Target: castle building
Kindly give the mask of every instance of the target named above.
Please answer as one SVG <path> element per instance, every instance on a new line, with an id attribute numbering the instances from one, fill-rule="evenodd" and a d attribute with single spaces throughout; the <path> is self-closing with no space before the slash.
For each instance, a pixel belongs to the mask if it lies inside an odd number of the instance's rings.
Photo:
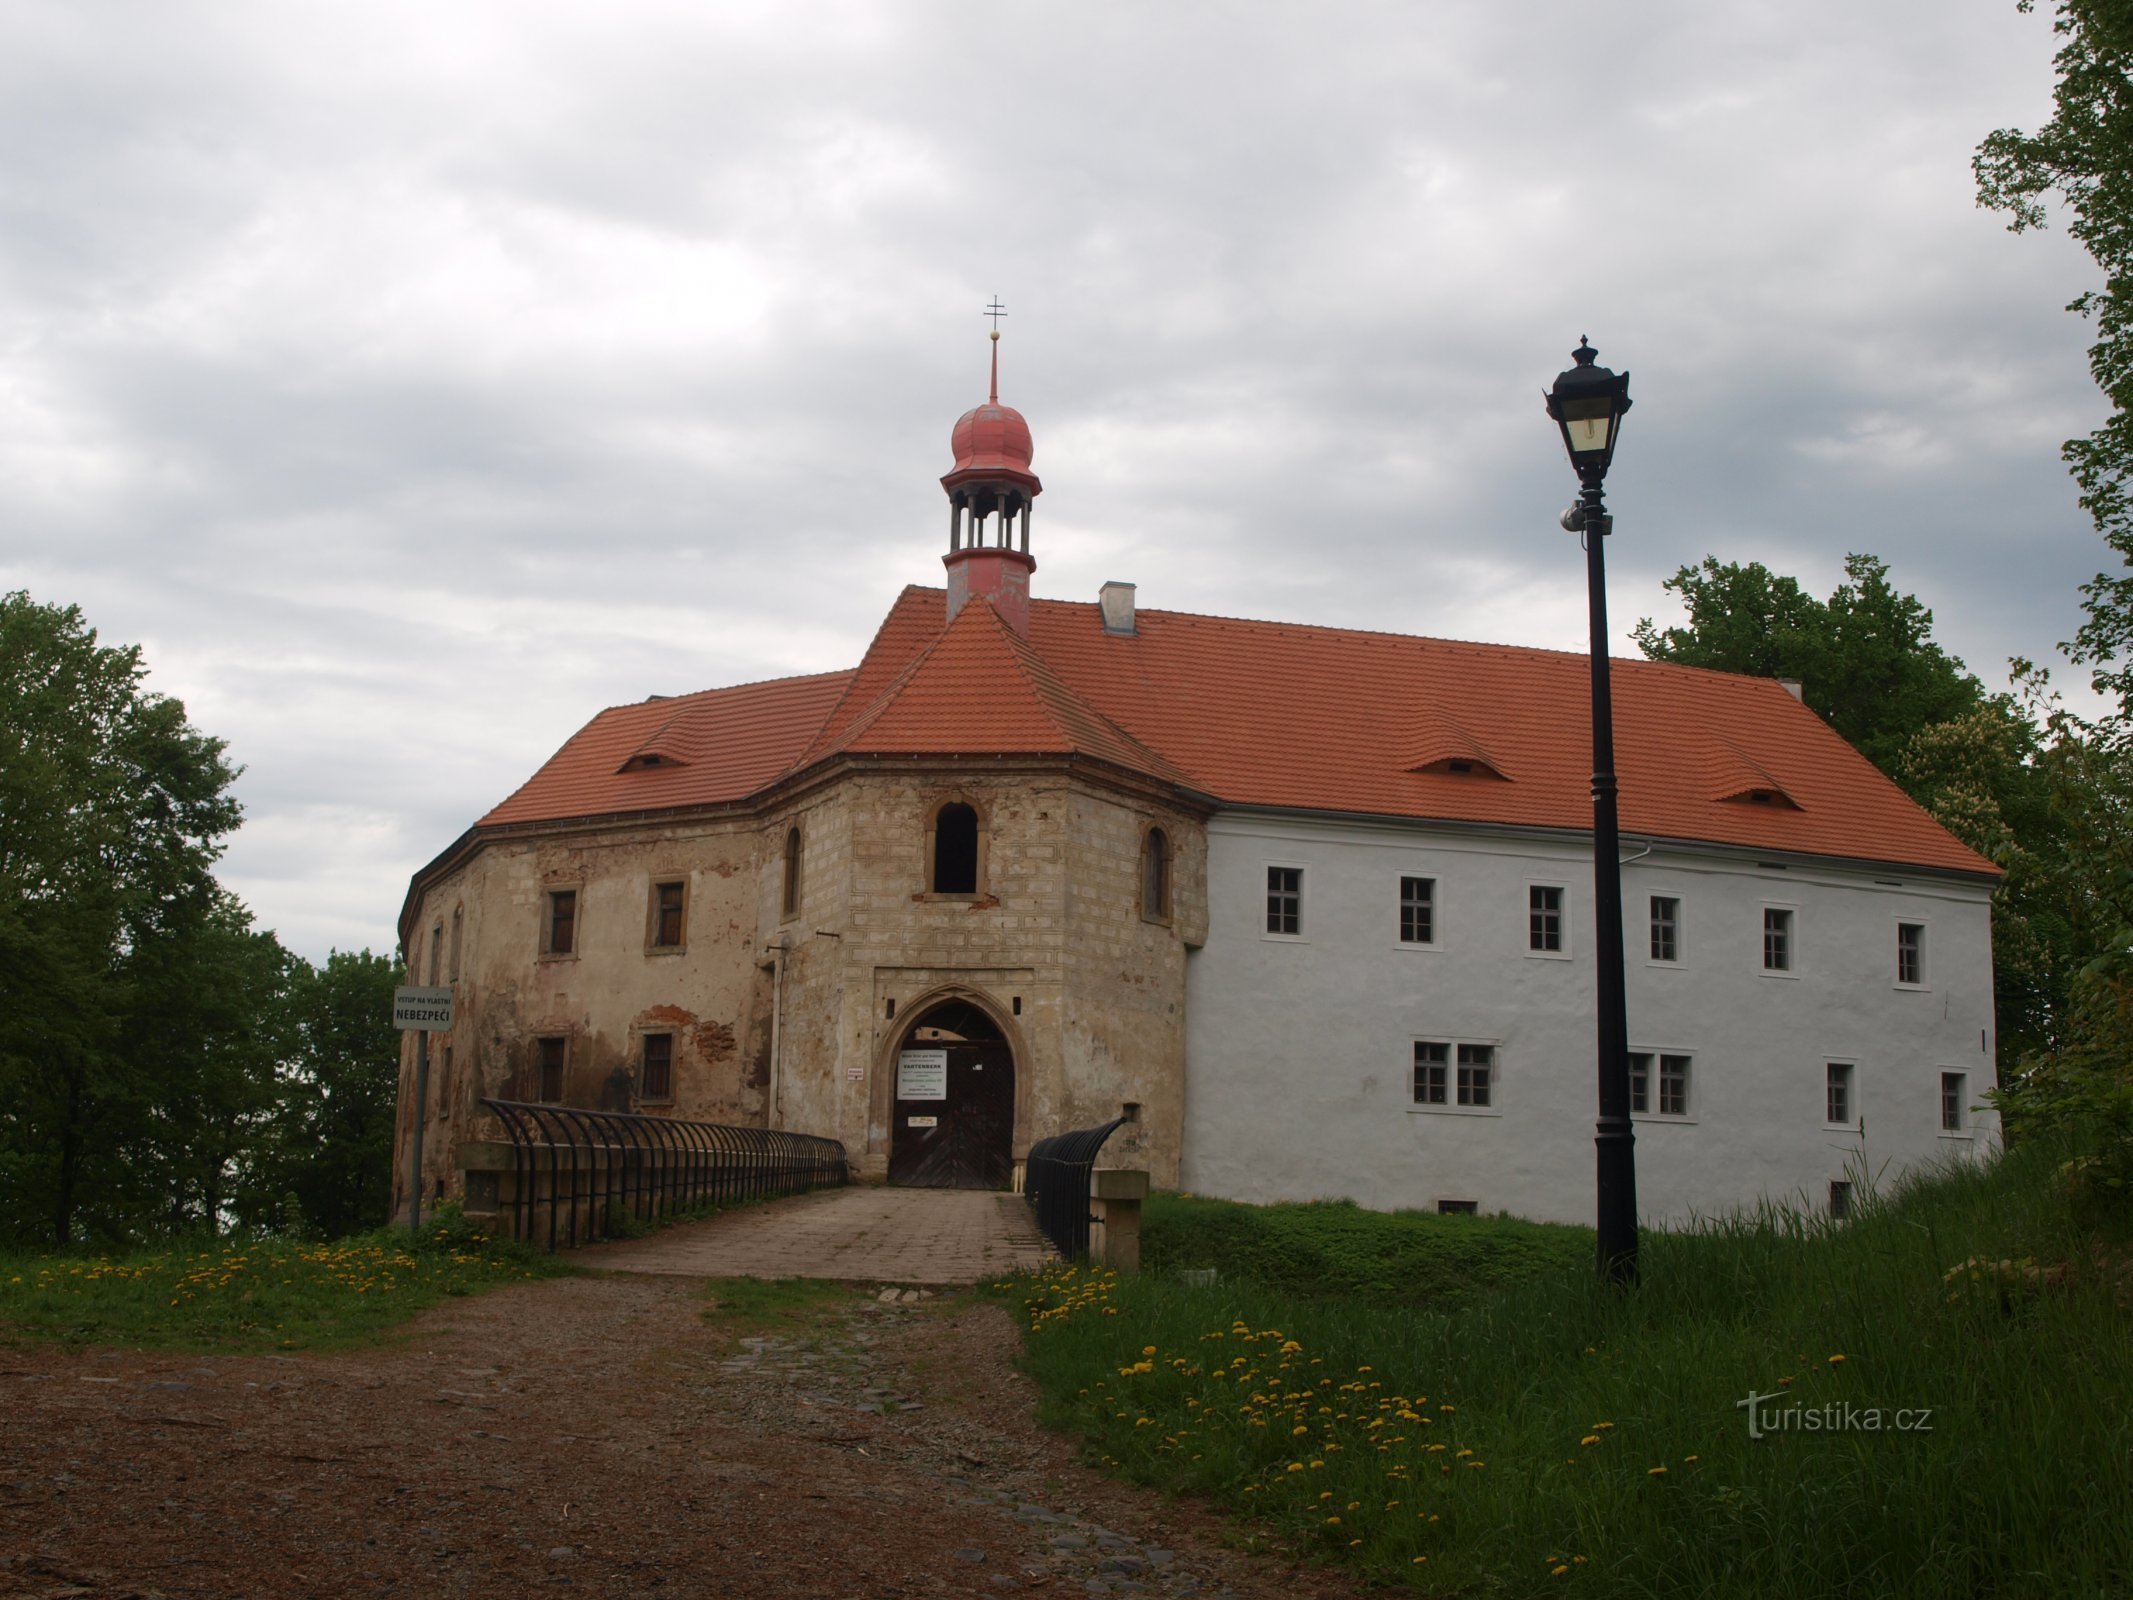
<path id="1" fill-rule="evenodd" d="M 1023 416 L 999 401 L 996 344 L 991 397 L 954 425 L 945 588 L 907 587 L 856 667 L 609 708 L 412 879 L 399 928 L 411 980 L 457 987 L 457 1027 L 433 1039 L 423 1192 L 452 1193 L 460 1144 L 491 1137 L 484 1096 L 792 1129 L 841 1138 L 863 1179 L 1004 1188 L 1036 1138 L 1128 1115 L 1109 1152 L 1166 1185 L 1246 1199 L 1317 1198 L 1590 1221 L 1595 1107 L 1587 659 L 1578 654 L 1138 608 L 1130 583 L 1080 603 L 1032 596 L 1033 441 Z M 1996 869 L 1949 835 L 1779 683 L 1646 661 L 1614 665 L 1639 1195 L 1648 1220 L 1686 1219 L 1781 1196 L 1842 1209 L 1854 1182 L 1988 1147 L 1997 1129 L 1978 1099 L 1995 1081 L 1988 902 Z M 409 1193 L 415 1075 L 411 1040 L 403 1067 L 396 1196 Z"/>

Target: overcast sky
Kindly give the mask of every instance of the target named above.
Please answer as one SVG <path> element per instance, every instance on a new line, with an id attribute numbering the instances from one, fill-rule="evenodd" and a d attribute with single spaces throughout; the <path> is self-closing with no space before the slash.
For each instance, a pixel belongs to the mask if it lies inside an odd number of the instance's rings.
<path id="1" fill-rule="evenodd" d="M 1004 300 L 1003 397 L 1029 416 L 1046 489 L 1032 524 L 1038 595 L 1090 599 L 1104 579 L 1136 581 L 1143 605 L 1582 649 L 1583 563 L 1554 519 L 1576 489 L 1539 396 L 1585 333 L 1637 401 L 1611 476 L 1611 604 L 1620 654 L 1639 615 L 1671 615 L 1661 578 L 1706 554 L 1763 561 L 1827 594 L 1848 551 L 1875 551 L 1935 610 L 1940 639 L 1996 684 L 2009 654 L 2052 657 L 2102 556 L 2057 454 L 2103 416 L 2068 302 L 2095 274 L 2062 231 L 2016 238 L 1974 205 L 1969 155 L 1984 133 L 2049 115 L 2050 21 L 2003 0 L 1365 5 L 590 3 L 319 4 L 0 0 L 0 587 L 81 606 L 106 641 L 143 644 L 153 679 L 246 767 L 224 878 L 298 952 L 389 946 L 407 878 L 606 704 L 854 663 L 901 585 L 940 582 L 949 427 L 984 392 L 986 300 Z"/>

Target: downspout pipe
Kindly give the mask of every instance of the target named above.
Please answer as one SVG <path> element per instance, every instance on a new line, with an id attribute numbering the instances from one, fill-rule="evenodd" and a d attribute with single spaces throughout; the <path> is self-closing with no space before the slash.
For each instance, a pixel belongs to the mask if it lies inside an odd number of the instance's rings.
<path id="1" fill-rule="evenodd" d="M 781 1045 L 782 979 L 785 960 L 789 947 L 783 934 L 767 948 L 773 975 L 773 998 L 766 1114 L 766 1125 L 772 1129 L 781 1126 L 780 1100 L 781 1094 Z"/>

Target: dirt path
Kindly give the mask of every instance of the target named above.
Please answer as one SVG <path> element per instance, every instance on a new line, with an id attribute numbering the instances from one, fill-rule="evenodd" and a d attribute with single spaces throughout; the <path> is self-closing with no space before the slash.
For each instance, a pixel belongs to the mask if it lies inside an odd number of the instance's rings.
<path id="1" fill-rule="evenodd" d="M 133 1596 L 239 1597 L 556 1594 L 840 1597 L 1100 1593 L 1271 1599 L 1355 1594 L 1342 1581 L 1221 1548 L 1213 1520 L 1080 1467 L 1068 1443 L 1033 1426 L 1031 1386 L 1012 1367 L 1015 1330 L 998 1307 L 853 1296 L 780 1333 L 744 1342 L 704 1321 L 702 1284 L 616 1275 L 525 1284 L 428 1312 L 396 1348 L 337 1355 L 201 1357 L 0 1347 L 0 1595 L 102 1600 Z"/>

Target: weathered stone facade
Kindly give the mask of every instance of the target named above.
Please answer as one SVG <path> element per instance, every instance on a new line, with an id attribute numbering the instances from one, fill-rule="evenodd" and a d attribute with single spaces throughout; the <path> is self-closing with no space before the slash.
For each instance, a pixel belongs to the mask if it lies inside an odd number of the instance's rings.
<path id="1" fill-rule="evenodd" d="M 540 1100 L 539 1040 L 567 1039 L 561 1103 L 824 1134 L 843 1140 L 863 1179 L 887 1174 L 895 1056 L 926 1011 L 945 999 L 968 999 L 996 1022 L 1014 1055 L 1014 1160 L 1038 1137 L 1136 1111 L 1113 1145 L 1162 1183 L 1176 1182 L 1183 1112 L 1186 950 L 1206 938 L 1205 814 L 1156 786 L 1098 778 L 1065 762 L 857 765 L 729 814 L 559 826 L 504 838 L 472 839 L 419 882 L 409 908 L 410 981 L 437 980 L 457 987 L 458 1025 L 432 1037 L 423 1185 L 427 1196 L 455 1194 L 457 1143 L 496 1136 L 479 1109 L 481 1098 Z M 968 803 L 981 818 L 981 871 L 975 894 L 931 893 L 927 851 L 940 805 Z M 1143 915 L 1142 852 L 1151 826 L 1170 841 L 1169 915 Z M 416 1045 L 409 1034 L 404 1052 L 395 1195 L 404 1206 L 412 1151 Z M 684 941 L 664 950 L 653 943 L 656 884 L 685 884 Z M 673 1035 L 673 1096 L 648 1102 L 642 1076 L 646 1034 Z M 566 956 L 542 951 L 549 894 L 577 892 L 574 946 Z M 796 906 L 785 908 L 787 837 L 797 827 L 802 842 Z"/>

